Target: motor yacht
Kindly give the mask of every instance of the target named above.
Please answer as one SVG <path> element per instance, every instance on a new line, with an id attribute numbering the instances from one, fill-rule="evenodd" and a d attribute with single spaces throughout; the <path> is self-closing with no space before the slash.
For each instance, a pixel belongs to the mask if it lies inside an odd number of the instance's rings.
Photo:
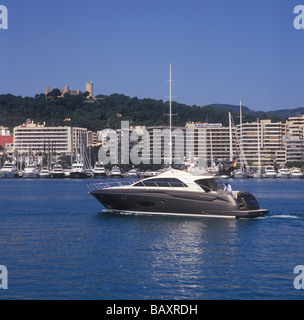
<path id="1" fill-rule="evenodd" d="M 103 163 L 101 162 L 96 162 L 94 167 L 93 172 L 94 178 L 106 178 L 106 171 Z"/>
<path id="2" fill-rule="evenodd" d="M 278 172 L 278 173 L 277 177 L 280 178 L 285 179 L 289 179 L 291 176 L 290 170 L 286 168 L 280 168 Z"/>
<path id="3" fill-rule="evenodd" d="M 255 196 L 247 191 L 235 191 L 229 192 L 223 190 L 223 186 L 220 181 L 216 176 L 208 174 L 204 175 L 199 175 L 174 169 L 169 170 L 155 177 L 145 178 L 135 182 L 130 182 L 130 185 L 123 185 L 127 182 L 116 182 L 116 186 L 112 186 L 108 183 L 92 184 L 88 187 L 92 190 L 88 193 L 93 196 L 109 211 L 129 213 L 164 215 L 191 216 L 200 217 L 251 218 L 263 216 L 268 214 L 269 210 L 260 208 L 258 201 Z"/>
<path id="4" fill-rule="evenodd" d="M 241 170 L 237 170 L 233 172 L 233 177 L 236 179 L 244 179 L 248 178 L 247 172 Z"/>
<path id="5" fill-rule="evenodd" d="M 39 176 L 41 178 L 50 178 L 51 176 L 51 174 L 48 168 L 47 167 L 43 167 L 40 169 Z"/>
<path id="6" fill-rule="evenodd" d="M 19 173 L 17 168 L 16 165 L 11 162 L 7 161 L 6 161 L 0 171 L 0 178 L 2 179 L 6 179 L 17 178 Z"/>
<path id="7" fill-rule="evenodd" d="M 128 171 L 127 176 L 129 178 L 137 178 L 139 177 L 138 172 L 136 168 L 132 168 L 132 169 Z"/>
<path id="8" fill-rule="evenodd" d="M 57 179 L 61 179 L 66 177 L 62 166 L 59 164 L 55 164 L 53 167 L 53 169 L 51 173 L 51 178 Z"/>
<path id="9" fill-rule="evenodd" d="M 304 176 L 302 172 L 298 169 L 297 168 L 293 168 L 292 170 L 291 168 L 291 178 L 303 178 Z"/>
<path id="10" fill-rule="evenodd" d="M 252 176 L 253 178 L 258 179 L 262 179 L 263 177 L 263 173 L 260 171 L 256 171 L 258 172 L 254 172 Z"/>
<path id="11" fill-rule="evenodd" d="M 265 178 L 277 178 L 277 174 L 273 166 L 269 166 L 265 167 L 264 179 Z"/>
<path id="12" fill-rule="evenodd" d="M 83 163 L 81 162 L 76 162 L 72 164 L 72 167 L 70 173 L 70 179 L 85 179 L 89 177 L 89 176 L 87 172 Z"/>
<path id="13" fill-rule="evenodd" d="M 116 166 L 114 166 L 111 171 L 110 174 L 111 178 L 122 178 L 122 174 L 120 168 Z"/>
<path id="14" fill-rule="evenodd" d="M 30 163 L 25 166 L 22 177 L 26 179 L 32 179 L 39 178 L 39 172 L 37 167 L 35 163 Z"/>

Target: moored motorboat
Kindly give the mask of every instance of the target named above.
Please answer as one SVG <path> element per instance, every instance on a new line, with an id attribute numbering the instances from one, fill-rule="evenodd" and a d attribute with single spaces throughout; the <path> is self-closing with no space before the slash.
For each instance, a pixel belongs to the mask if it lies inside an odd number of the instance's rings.
<path id="1" fill-rule="evenodd" d="M 245 171 L 239 170 L 237 170 L 233 172 L 233 177 L 236 179 L 247 179 L 248 177 L 247 172 Z"/>
<path id="2" fill-rule="evenodd" d="M 252 178 L 258 179 L 262 179 L 263 177 L 263 176 L 262 172 L 258 171 L 256 172 L 254 172 L 252 176 L 254 177 Z"/>
<path id="3" fill-rule="evenodd" d="M 89 176 L 87 172 L 83 163 L 81 162 L 76 162 L 72 164 L 72 167 L 70 173 L 70 179 L 84 179 L 89 178 Z"/>
<path id="4" fill-rule="evenodd" d="M 298 179 L 300 178 L 303 178 L 304 176 L 302 172 L 298 169 L 296 168 L 292 168 L 291 171 L 291 176 L 289 177 Z"/>
<path id="5" fill-rule="evenodd" d="M 25 179 L 32 179 L 39 178 L 39 172 L 37 167 L 35 163 L 30 163 L 25 166 L 22 177 Z"/>
<path id="6" fill-rule="evenodd" d="M 118 166 L 114 166 L 111 171 L 110 173 L 110 177 L 113 178 L 122 178 L 122 174 L 120 168 Z"/>
<path id="7" fill-rule="evenodd" d="M 53 170 L 51 172 L 51 178 L 56 179 L 60 179 L 65 178 L 65 174 L 63 168 L 60 164 L 59 165 L 58 163 L 53 166 Z"/>
<path id="8" fill-rule="evenodd" d="M 101 162 L 96 162 L 93 170 L 93 174 L 94 178 L 106 178 L 106 171 L 103 163 Z"/>
<path id="9" fill-rule="evenodd" d="M 51 173 L 49 169 L 46 167 L 42 167 L 39 172 L 39 177 L 42 178 L 49 178 L 51 177 Z"/>
<path id="10" fill-rule="evenodd" d="M 9 161 L 6 161 L 0 171 L 0 179 L 8 179 L 17 178 L 19 173 L 17 168 L 15 164 Z"/>
<path id="11" fill-rule="evenodd" d="M 135 168 L 132 168 L 132 169 L 128 171 L 127 176 L 129 178 L 137 178 L 139 177 L 138 172 L 139 171 Z"/>
<path id="12" fill-rule="evenodd" d="M 277 177 L 283 179 L 289 179 L 291 176 L 290 170 L 286 168 L 280 168 L 278 173 Z"/>
<path id="13" fill-rule="evenodd" d="M 199 217 L 251 218 L 263 216 L 268 214 L 269 210 L 260 208 L 258 201 L 254 195 L 246 191 L 234 191 L 232 192 L 224 191 L 221 183 L 215 175 L 198 175 L 173 169 L 170 169 L 156 177 L 147 178 L 137 181 L 126 186 L 121 183 L 113 187 L 108 184 L 99 184 L 91 185 L 91 191 L 88 193 L 93 196 L 109 211 L 146 214 L 194 216 Z"/>
<path id="14" fill-rule="evenodd" d="M 266 168 L 265 166 L 264 178 L 277 178 L 277 174 L 273 166 L 267 166 Z"/>

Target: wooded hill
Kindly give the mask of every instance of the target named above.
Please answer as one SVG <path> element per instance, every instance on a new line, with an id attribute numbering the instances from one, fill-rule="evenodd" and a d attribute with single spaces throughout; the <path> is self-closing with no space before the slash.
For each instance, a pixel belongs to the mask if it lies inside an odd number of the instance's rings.
<path id="1" fill-rule="evenodd" d="M 105 128 L 110 128 L 115 129 L 120 128 L 120 124 L 121 120 L 128 120 L 131 125 L 159 126 L 168 124 L 169 103 L 162 100 L 147 99 L 140 99 L 136 97 L 129 97 L 122 94 L 102 95 L 96 96 L 97 100 L 93 101 L 87 100 L 85 95 L 78 95 L 74 96 L 67 94 L 62 98 L 58 98 L 54 97 L 46 99 L 45 94 L 38 94 L 34 97 L 23 97 L 6 94 L 0 96 L 0 126 L 4 126 L 11 129 L 24 123 L 28 118 L 35 122 L 41 124 L 45 122 L 47 126 L 65 126 L 63 119 L 70 118 L 73 126 L 83 127 L 93 131 L 101 130 Z M 190 121 L 199 121 L 213 123 L 221 123 L 225 126 L 228 126 L 228 110 L 231 110 L 235 124 L 239 123 L 239 107 L 226 105 L 193 106 L 172 102 L 172 108 L 173 118 L 172 122 L 173 126 L 183 126 Z M 270 113 L 249 111 L 244 107 L 243 114 L 244 117 L 243 122 L 252 122 L 258 119 L 271 119 L 274 121 L 285 121 L 286 117 L 281 117 L 275 112 Z"/>

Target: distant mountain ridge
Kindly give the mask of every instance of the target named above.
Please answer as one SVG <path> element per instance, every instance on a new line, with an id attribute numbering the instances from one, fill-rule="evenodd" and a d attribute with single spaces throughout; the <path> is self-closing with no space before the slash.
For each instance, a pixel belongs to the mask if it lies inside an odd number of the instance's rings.
<path id="1" fill-rule="evenodd" d="M 242 113 L 255 114 L 259 115 L 263 114 L 271 116 L 277 116 L 281 118 L 295 117 L 298 116 L 304 115 L 304 107 L 300 107 L 292 109 L 285 109 L 269 111 L 255 111 L 251 109 L 246 106 L 242 106 Z M 239 113 L 240 111 L 240 107 L 239 105 L 219 104 L 211 104 L 210 107 L 217 108 L 217 109 L 230 111 L 235 113 Z"/>
<path id="2" fill-rule="evenodd" d="M 48 126 L 62 126 L 66 125 L 64 119 L 70 118 L 73 126 L 82 127 L 95 132 L 107 128 L 115 129 L 120 128 L 122 120 L 129 121 L 131 126 L 141 125 L 142 126 L 165 126 L 169 124 L 169 120 L 167 116 L 169 109 L 169 102 L 148 98 L 140 99 L 136 97 L 131 97 L 116 93 L 108 96 L 104 95 L 96 95 L 97 101 L 87 101 L 86 97 L 82 95 L 70 96 L 67 95 L 62 98 L 52 98 L 46 99 L 45 94 L 38 94 L 33 97 L 26 97 L 16 96 L 9 94 L 0 95 L 0 125 L 7 127 L 11 130 L 15 127 L 20 125 L 29 119 L 35 123 L 44 123 Z M 198 122 L 220 123 L 224 126 L 229 126 L 228 111 L 229 109 L 235 124 L 239 123 L 239 116 L 240 109 L 239 105 L 217 104 L 202 106 L 193 105 L 193 106 L 182 104 L 172 101 L 172 113 L 175 115 L 172 120 L 173 126 L 177 126 L 184 127 L 187 122 Z M 254 111 L 246 106 L 243 106 L 243 122 L 253 122 L 257 119 L 269 119 L 273 122 L 285 121 L 288 117 L 304 114 L 304 108 L 289 109 L 266 112 L 258 111 Z"/>
<path id="3" fill-rule="evenodd" d="M 240 111 L 240 107 L 239 105 L 221 104 L 211 104 L 210 107 L 213 107 L 218 109 L 225 110 L 237 113 L 241 112 Z M 242 112 L 249 113 L 254 113 L 255 111 L 245 106 L 242 106 Z"/>

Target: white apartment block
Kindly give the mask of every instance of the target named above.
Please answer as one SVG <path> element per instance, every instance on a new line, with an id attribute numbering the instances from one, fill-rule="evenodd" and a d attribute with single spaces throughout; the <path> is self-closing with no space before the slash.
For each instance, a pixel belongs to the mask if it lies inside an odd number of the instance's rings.
<path id="1" fill-rule="evenodd" d="M 281 122 L 273 123 L 269 120 L 260 120 L 262 121 L 242 124 L 242 130 L 238 124 L 237 128 L 239 140 L 242 145 L 245 157 L 249 165 L 254 166 L 258 166 L 258 155 L 260 151 L 260 157 L 261 165 L 273 165 L 274 163 L 281 164 L 286 163 L 286 157 L 285 146 L 286 138 L 285 140 L 286 125 Z"/>
<path id="2" fill-rule="evenodd" d="M 289 162 L 303 162 L 304 158 L 304 151 L 303 153 L 304 145 L 304 115 L 297 117 L 290 117 L 286 123 L 286 161 Z"/>
<path id="3" fill-rule="evenodd" d="M 66 126 L 64 127 L 48 127 L 44 125 L 28 123 L 28 122 L 20 126 L 14 128 L 14 151 L 16 151 L 20 154 L 34 154 L 49 153 L 64 154 L 66 155 L 71 154 L 73 144 L 73 152 L 78 153 L 82 150 L 87 147 L 87 129 L 83 128 L 71 127 Z"/>

